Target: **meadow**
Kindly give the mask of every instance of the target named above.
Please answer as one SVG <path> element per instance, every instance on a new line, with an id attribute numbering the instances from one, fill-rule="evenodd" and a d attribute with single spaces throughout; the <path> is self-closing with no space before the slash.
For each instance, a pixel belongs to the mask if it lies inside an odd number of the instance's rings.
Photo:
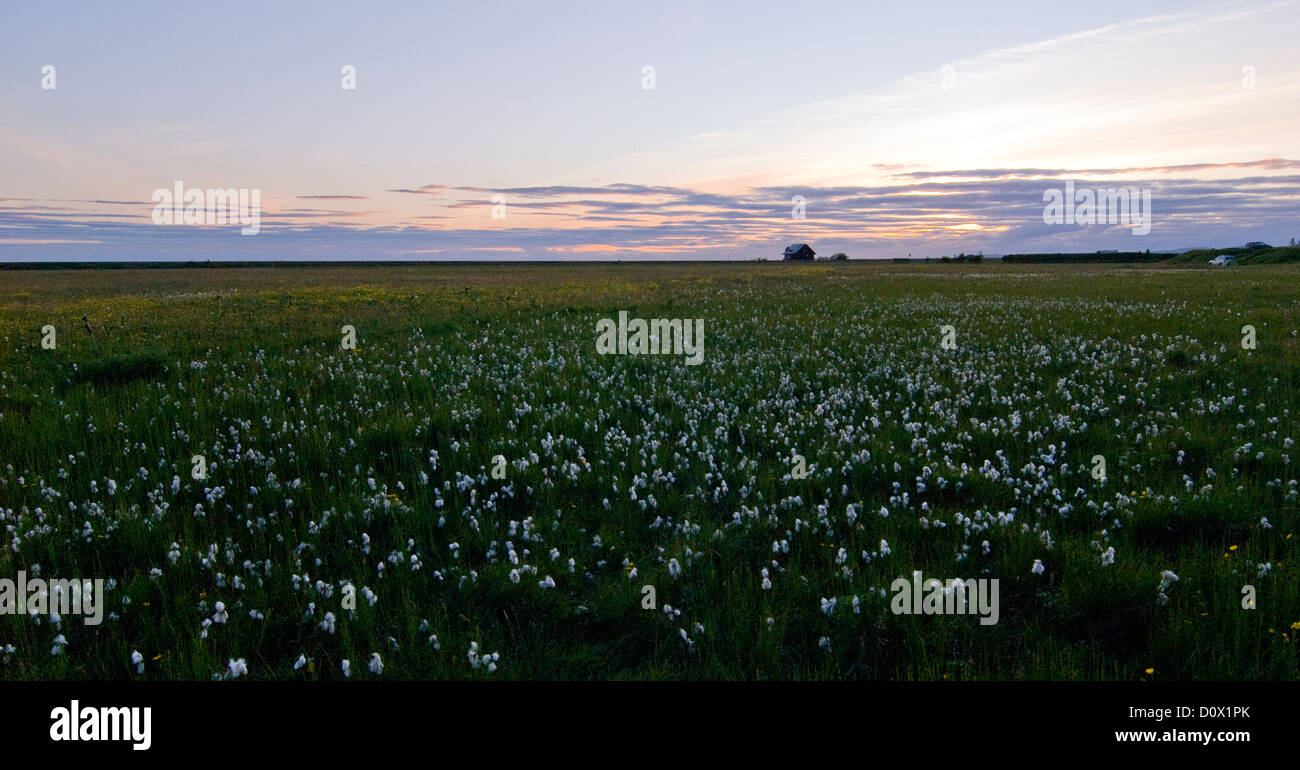
<path id="1" fill-rule="evenodd" d="M 877 264 L 580 264 L 3 271 L 0 280 L 0 577 L 106 578 L 106 617 L 94 627 L 79 617 L 0 615 L 0 679 L 316 679 L 521 679 L 1300 680 L 1300 526 L 1295 449 L 1300 335 L 1300 266 Z M 596 322 L 624 310 L 637 317 L 704 319 L 704 357 L 598 355 Z M 894 614 L 888 588 L 917 569 L 929 577 L 998 579 L 1000 608 L 996 625 L 970 615 Z M 344 325 L 356 329 L 356 349 L 341 347 Z M 55 347 L 41 346 L 46 325 L 56 328 Z M 204 457 L 205 478 L 193 478 L 195 455 Z"/>

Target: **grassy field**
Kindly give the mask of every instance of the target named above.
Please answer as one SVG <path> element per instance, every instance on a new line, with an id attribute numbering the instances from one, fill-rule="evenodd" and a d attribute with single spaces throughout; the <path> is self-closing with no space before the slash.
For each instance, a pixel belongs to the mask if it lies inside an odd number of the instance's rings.
<path id="1" fill-rule="evenodd" d="M 0 577 L 110 579 L 104 622 L 0 614 L 0 679 L 625 679 L 1300 679 L 1300 546 L 1295 442 L 1300 336 L 1300 267 L 848 264 L 583 265 L 4 271 L 0 298 Z M 633 317 L 704 319 L 704 363 L 689 367 L 680 356 L 598 355 L 596 321 L 623 310 Z M 999 623 L 984 626 L 975 615 L 894 615 L 888 588 L 917 569 L 929 577 L 999 579 Z M 356 327 L 356 350 L 341 348 L 343 326 Z M 192 479 L 192 456 L 205 457 L 207 478 Z M 56 327 L 56 348 L 42 348 L 44 326 Z M 494 455 L 506 458 L 505 479 L 493 478 Z M 1250 324 L 1258 346 L 1243 350 L 1243 326 Z M 1242 608 L 1245 585 L 1256 590 L 1256 608 Z M 1106 479 L 1092 476 L 1096 455 L 1106 459 Z M 942 326 L 951 325 L 955 348 L 944 348 Z"/>

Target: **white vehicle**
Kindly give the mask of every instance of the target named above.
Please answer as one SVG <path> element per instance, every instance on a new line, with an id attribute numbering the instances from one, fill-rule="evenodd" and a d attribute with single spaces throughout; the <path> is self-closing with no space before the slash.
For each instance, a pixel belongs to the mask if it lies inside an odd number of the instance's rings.
<path id="1" fill-rule="evenodd" d="M 1217 256 L 1210 261 L 1209 264 L 1219 266 L 1231 265 L 1236 264 L 1236 258 L 1230 255 L 1225 254 Z"/>

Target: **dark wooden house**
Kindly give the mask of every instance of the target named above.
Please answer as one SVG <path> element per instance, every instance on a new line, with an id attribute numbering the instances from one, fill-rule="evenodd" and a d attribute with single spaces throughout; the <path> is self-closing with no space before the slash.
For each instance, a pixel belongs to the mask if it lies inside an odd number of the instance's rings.
<path id="1" fill-rule="evenodd" d="M 805 243 L 791 244 L 785 249 L 783 259 L 786 261 L 814 261 L 815 253 L 812 248 Z"/>

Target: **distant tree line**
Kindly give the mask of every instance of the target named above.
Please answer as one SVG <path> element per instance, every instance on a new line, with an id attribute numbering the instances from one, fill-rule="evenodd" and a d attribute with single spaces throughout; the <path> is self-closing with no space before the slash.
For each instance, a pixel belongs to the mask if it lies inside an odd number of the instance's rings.
<path id="1" fill-rule="evenodd" d="M 1069 253 L 1039 254 L 1010 254 L 1003 257 L 1003 261 L 1009 263 L 1145 263 L 1162 261 L 1169 258 L 1170 254 L 1155 254 L 1148 251 L 1142 252 Z"/>

